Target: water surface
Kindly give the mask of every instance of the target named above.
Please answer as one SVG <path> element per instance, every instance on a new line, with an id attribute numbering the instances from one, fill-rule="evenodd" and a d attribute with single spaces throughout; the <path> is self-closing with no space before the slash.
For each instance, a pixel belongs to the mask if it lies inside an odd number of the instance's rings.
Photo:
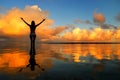
<path id="1" fill-rule="evenodd" d="M 114 80 L 120 80 L 120 76 L 119 78 L 120 72 L 120 44 L 44 44 L 36 43 L 36 53 L 35 58 L 36 62 L 39 66 L 35 65 L 35 70 L 31 71 L 30 67 L 26 67 L 29 63 L 30 56 L 29 54 L 30 46 L 28 42 L 9 42 L 1 41 L 0 50 L 0 80 L 45 80 Z M 39 67 L 40 65 L 40 69 Z"/>

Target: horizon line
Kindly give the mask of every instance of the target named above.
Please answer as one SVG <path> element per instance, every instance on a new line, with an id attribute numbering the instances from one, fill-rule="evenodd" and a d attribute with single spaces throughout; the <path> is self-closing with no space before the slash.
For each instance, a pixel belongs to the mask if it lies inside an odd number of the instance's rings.
<path id="1" fill-rule="evenodd" d="M 106 41 L 102 42 L 89 42 L 91 41 L 85 42 L 74 42 L 70 41 L 72 42 L 45 42 L 43 43 L 52 44 L 120 44 L 120 42 L 104 42 Z"/>

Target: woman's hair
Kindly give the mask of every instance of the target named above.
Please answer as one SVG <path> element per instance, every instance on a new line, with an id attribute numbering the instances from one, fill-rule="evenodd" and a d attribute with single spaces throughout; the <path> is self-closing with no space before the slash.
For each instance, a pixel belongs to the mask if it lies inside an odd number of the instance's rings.
<path id="1" fill-rule="evenodd" d="M 35 21 L 33 21 L 32 20 L 31 25 L 35 25 Z"/>

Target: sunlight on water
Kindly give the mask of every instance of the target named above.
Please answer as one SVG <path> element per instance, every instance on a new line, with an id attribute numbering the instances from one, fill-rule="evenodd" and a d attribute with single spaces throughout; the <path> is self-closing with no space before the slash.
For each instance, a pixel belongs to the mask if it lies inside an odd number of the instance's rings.
<path id="1" fill-rule="evenodd" d="M 110 65 L 110 66 L 114 66 L 114 62 L 119 65 L 120 55 L 120 44 L 37 44 L 36 47 L 36 52 L 35 59 L 37 64 L 41 66 L 40 67 L 45 69 L 45 71 L 63 70 L 58 66 L 60 66 L 64 67 L 64 64 L 72 64 L 73 66 L 77 64 L 78 66 L 82 65 L 83 64 L 96 64 L 92 66 L 94 67 L 93 71 L 100 71 L 104 69 L 104 65 L 101 63 L 106 63 L 106 61 L 111 62 Z M 14 43 L 15 42 L 11 43 L 4 43 L 4 45 L 1 45 L 0 48 L 0 74 L 4 73 L 4 75 L 17 75 L 19 78 L 24 75 L 24 77 L 30 76 L 28 77 L 31 79 L 35 79 L 35 78 L 40 76 L 42 72 L 42 70 L 37 66 L 35 66 L 35 71 L 32 72 L 29 67 L 26 66 L 29 64 L 30 55 L 29 54 L 29 43 L 26 43 L 22 44 L 18 42 Z M 56 67 L 59 67 L 59 68 L 56 69 Z M 76 69 L 78 68 L 77 66 Z M 99 64 L 100 62 L 100 66 Z M 80 65 L 78 65 L 79 63 Z M 14 47 L 13 45 L 14 44 Z"/>

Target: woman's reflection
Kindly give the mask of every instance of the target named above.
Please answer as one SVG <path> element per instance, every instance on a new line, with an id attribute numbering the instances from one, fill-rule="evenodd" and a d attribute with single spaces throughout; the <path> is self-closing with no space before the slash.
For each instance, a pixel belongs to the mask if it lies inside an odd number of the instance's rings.
<path id="1" fill-rule="evenodd" d="M 30 68 L 32 72 L 33 71 L 35 70 L 35 66 L 36 66 L 42 70 L 43 72 L 44 70 L 44 68 L 41 68 L 39 64 L 36 63 L 35 56 L 35 51 L 31 51 L 36 49 L 33 49 L 31 50 L 30 51 L 29 57 L 30 56 L 29 60 L 29 64 L 28 65 L 27 64 L 25 68 L 21 68 L 19 71 L 20 73 L 23 69 L 28 68 Z"/>
<path id="2" fill-rule="evenodd" d="M 30 67 L 31 71 L 34 71 L 35 70 L 35 66 L 39 67 L 43 72 L 44 70 L 44 69 L 40 67 L 40 65 L 36 63 L 35 56 L 36 55 L 30 55 L 29 63 L 26 67 L 26 68 Z"/>

